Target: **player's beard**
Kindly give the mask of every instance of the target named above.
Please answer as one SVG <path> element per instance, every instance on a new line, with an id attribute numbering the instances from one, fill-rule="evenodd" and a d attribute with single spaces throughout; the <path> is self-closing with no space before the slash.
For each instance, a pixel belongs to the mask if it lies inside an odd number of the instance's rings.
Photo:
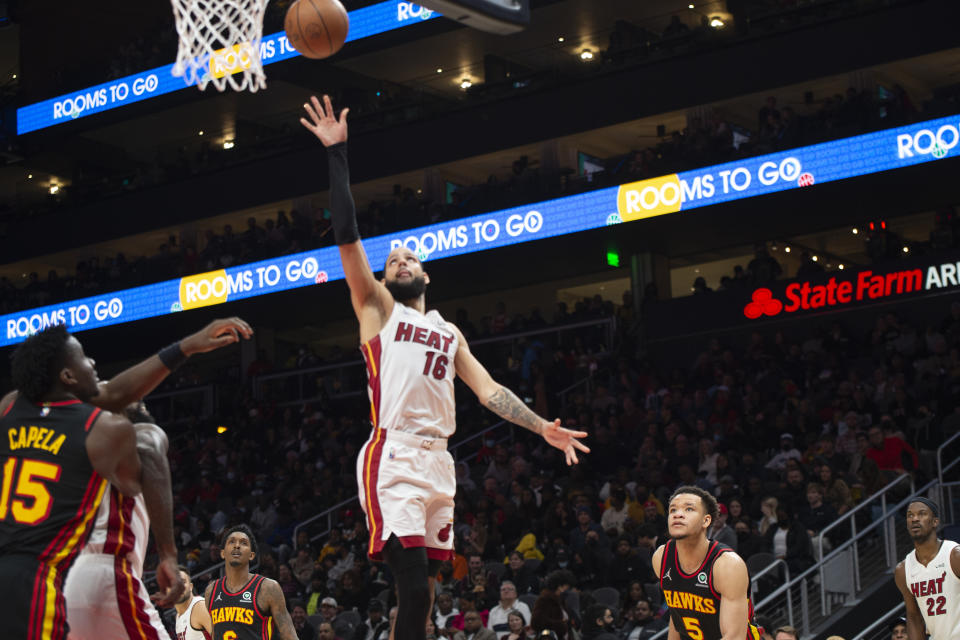
<path id="1" fill-rule="evenodd" d="M 425 291 L 426 283 L 423 275 L 413 276 L 409 282 L 401 282 L 397 280 L 392 281 L 388 281 L 384 284 L 396 301 L 403 302 L 419 298 Z"/>
<path id="2" fill-rule="evenodd" d="M 188 590 L 184 590 L 184 592 L 180 599 L 176 604 L 183 604 L 189 601 L 193 596 L 192 591 Z"/>

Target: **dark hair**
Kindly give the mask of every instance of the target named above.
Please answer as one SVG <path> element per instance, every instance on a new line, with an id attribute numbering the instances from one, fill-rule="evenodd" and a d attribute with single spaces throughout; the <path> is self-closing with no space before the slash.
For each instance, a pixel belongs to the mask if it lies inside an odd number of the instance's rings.
<path id="1" fill-rule="evenodd" d="M 698 496 L 701 500 L 705 511 L 711 518 L 711 524 L 716 522 L 719 510 L 717 502 L 714 496 L 708 492 L 696 486 L 681 486 L 675 490 L 669 499 L 668 504 L 672 503 L 677 496 L 683 494 L 690 494 Z"/>
<path id="2" fill-rule="evenodd" d="M 11 357 L 11 376 L 14 387 L 30 402 L 40 402 L 55 386 L 60 370 L 66 362 L 66 344 L 71 335 L 63 324 L 50 326 L 28 338 L 16 348 Z"/>
<path id="3" fill-rule="evenodd" d="M 258 553 L 258 545 L 254 533 L 248 525 L 244 524 L 237 524 L 227 529 L 221 537 L 220 546 L 224 548 L 227 540 L 232 533 L 237 532 L 245 534 L 248 538 L 250 543 L 251 549 L 255 554 Z"/>
<path id="4" fill-rule="evenodd" d="M 591 637 L 603 630 L 603 626 L 597 625 L 596 620 L 604 616 L 607 610 L 613 610 L 613 608 L 605 604 L 599 603 L 594 603 L 588 607 L 583 619 L 582 632 L 585 637 Z"/>
<path id="5" fill-rule="evenodd" d="M 288 609 L 291 613 L 295 607 L 300 607 L 306 610 L 306 606 L 303 600 L 298 598 L 292 598 L 288 603 Z"/>
<path id="6" fill-rule="evenodd" d="M 514 608 L 507 612 L 507 616 L 514 615 L 518 616 L 521 620 L 526 627 L 527 621 L 525 617 L 522 612 L 518 609 Z"/>
<path id="7" fill-rule="evenodd" d="M 545 585 L 548 590 L 555 591 L 561 586 L 567 584 L 565 585 L 576 586 L 576 577 L 571 571 L 564 569 L 558 569 L 547 575 Z"/>

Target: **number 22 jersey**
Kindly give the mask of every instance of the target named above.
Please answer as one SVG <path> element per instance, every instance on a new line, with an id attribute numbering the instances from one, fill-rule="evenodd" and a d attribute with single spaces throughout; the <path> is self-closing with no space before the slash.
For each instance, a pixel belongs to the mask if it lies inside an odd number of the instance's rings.
<path id="1" fill-rule="evenodd" d="M 926 566 L 917 561 L 915 549 L 907 554 L 905 564 L 905 577 L 908 588 L 915 598 L 924 618 L 927 630 L 933 640 L 957 640 L 960 636 L 960 580 L 953 571 L 950 558 L 953 549 L 958 546 L 957 542 L 943 540 L 936 556 Z"/>

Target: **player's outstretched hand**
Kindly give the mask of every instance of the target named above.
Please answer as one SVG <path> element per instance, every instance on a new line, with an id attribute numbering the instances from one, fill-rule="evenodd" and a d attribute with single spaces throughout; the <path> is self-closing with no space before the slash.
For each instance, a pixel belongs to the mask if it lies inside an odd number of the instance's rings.
<path id="1" fill-rule="evenodd" d="M 171 606 L 180 599 L 185 589 L 185 585 L 180 575 L 176 562 L 176 557 L 162 559 L 157 568 L 156 577 L 159 588 L 159 592 L 150 596 L 151 600 L 159 607 L 164 607 Z"/>
<path id="2" fill-rule="evenodd" d="M 186 356 L 208 352 L 240 341 L 241 337 L 248 340 L 252 335 L 254 330 L 245 321 L 236 317 L 215 320 L 199 331 L 181 341 L 181 348 Z"/>
<path id="3" fill-rule="evenodd" d="M 565 452 L 566 463 L 569 465 L 575 464 L 579 462 L 576 452 L 577 449 L 588 454 L 591 450 L 578 439 L 587 437 L 587 433 L 583 431 L 575 431 L 564 428 L 560 426 L 561 422 L 559 418 L 552 422 L 548 422 L 542 433 L 543 438 L 551 445 Z"/>
<path id="4" fill-rule="evenodd" d="M 323 95 L 323 106 L 316 96 L 312 96 L 310 102 L 303 104 L 309 118 L 300 117 L 301 124 L 318 138 L 324 146 L 328 147 L 339 143 L 346 142 L 348 135 L 347 121 L 346 120 L 349 108 L 345 108 L 341 111 L 339 119 L 334 116 L 332 104 L 329 96 Z"/>

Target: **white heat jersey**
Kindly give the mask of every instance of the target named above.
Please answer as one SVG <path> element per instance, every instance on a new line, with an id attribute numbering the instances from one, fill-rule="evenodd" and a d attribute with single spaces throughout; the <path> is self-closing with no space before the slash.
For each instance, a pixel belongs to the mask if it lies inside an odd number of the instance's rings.
<path id="1" fill-rule="evenodd" d="M 175 627 L 176 636 L 177 640 L 207 640 L 208 637 L 205 631 L 194 629 L 190 624 L 190 618 L 194 607 L 199 602 L 203 602 L 204 598 L 200 596 L 194 596 L 189 605 L 183 614 L 178 614 L 176 618 Z"/>
<path id="2" fill-rule="evenodd" d="M 910 552 L 905 558 L 905 576 L 908 587 L 916 599 L 925 621 L 927 631 L 933 640 L 960 640 L 960 579 L 955 574 L 951 566 L 950 556 L 953 549 L 959 545 L 955 542 L 944 540 L 937 555 L 925 566 L 917 561 L 915 550 Z"/>
<path id="3" fill-rule="evenodd" d="M 426 437 L 447 438 L 455 432 L 454 361 L 458 347 L 457 335 L 434 309 L 423 315 L 414 309 L 396 302 L 389 319 L 377 336 L 361 346 L 367 367 L 369 396 L 371 403 L 371 420 L 374 427 L 386 430 L 395 430 Z"/>
<path id="4" fill-rule="evenodd" d="M 101 503 L 92 532 L 80 555 L 89 554 L 104 554 L 125 557 L 134 576 L 138 578 L 142 577 L 144 560 L 149 537 L 149 519 L 142 494 L 131 497 L 124 496 L 111 485 L 109 491 L 109 499 L 104 499 Z"/>

